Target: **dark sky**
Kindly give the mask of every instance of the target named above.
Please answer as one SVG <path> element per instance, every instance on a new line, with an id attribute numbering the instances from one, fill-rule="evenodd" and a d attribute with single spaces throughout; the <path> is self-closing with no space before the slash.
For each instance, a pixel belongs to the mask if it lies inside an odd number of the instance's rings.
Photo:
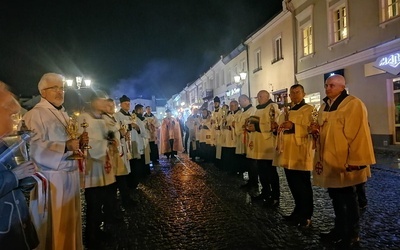
<path id="1" fill-rule="evenodd" d="M 69 77 L 81 75 L 91 78 L 95 86 L 109 92 L 113 97 L 127 94 L 132 97 L 141 95 L 145 97 L 154 94 L 158 98 L 169 98 L 174 94 L 182 90 L 186 84 L 195 80 L 219 60 L 220 55 L 227 55 L 248 36 L 281 10 L 281 0 L 133 0 L 59 1 L 7 1 L 0 2 L 0 80 L 10 85 L 16 95 L 28 95 L 37 94 L 37 84 L 42 74 L 48 72 L 57 72 Z"/>

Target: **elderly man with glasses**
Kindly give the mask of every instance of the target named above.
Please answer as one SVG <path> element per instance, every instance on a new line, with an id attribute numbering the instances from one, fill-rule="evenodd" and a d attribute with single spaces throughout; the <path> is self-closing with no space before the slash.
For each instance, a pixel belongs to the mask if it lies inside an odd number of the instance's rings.
<path id="1" fill-rule="evenodd" d="M 68 129 L 70 119 L 63 106 L 64 100 L 64 76 L 53 73 L 48 73 L 43 75 L 38 84 L 38 89 L 41 95 L 41 100 L 34 108 L 25 114 L 24 119 L 29 129 L 35 131 L 36 135 L 32 137 L 31 144 L 31 157 L 38 167 L 40 172 L 48 179 L 49 185 L 48 217 L 38 221 L 36 226 L 40 237 L 47 240 L 43 242 L 40 242 L 39 249 L 83 249 L 82 238 L 82 232 L 80 196 L 80 181 L 78 164 L 78 160 L 68 160 L 67 157 L 80 148 L 80 140 L 72 138 Z M 87 135 L 81 135 L 82 143 L 86 143 Z"/>

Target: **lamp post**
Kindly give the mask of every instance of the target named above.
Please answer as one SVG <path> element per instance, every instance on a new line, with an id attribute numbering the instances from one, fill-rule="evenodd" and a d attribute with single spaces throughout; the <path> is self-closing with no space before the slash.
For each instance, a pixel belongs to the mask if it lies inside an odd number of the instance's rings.
<path id="1" fill-rule="evenodd" d="M 241 95 L 242 93 L 241 94 L 241 89 L 246 79 L 247 75 L 247 73 L 245 72 L 240 72 L 239 75 L 235 75 L 234 78 L 235 83 L 237 84 L 240 90 L 239 94 Z"/>
<path id="2" fill-rule="evenodd" d="M 66 101 L 65 105 L 70 107 L 70 109 L 76 111 L 76 112 L 80 112 L 84 106 L 88 104 L 89 97 L 88 99 L 88 97 L 92 91 L 89 91 L 92 85 L 92 81 L 88 78 L 86 78 L 82 76 L 76 76 L 75 79 L 73 78 L 66 79 L 65 82 L 67 87 L 66 91 L 66 95 L 68 95 L 67 101 Z"/>
<path id="3" fill-rule="evenodd" d="M 82 88 L 87 88 L 91 87 L 92 80 L 85 78 L 81 76 L 77 76 L 76 78 L 75 76 L 76 87 L 78 90 Z M 74 80 L 72 79 L 67 79 L 66 81 L 67 87 L 72 88 L 73 86 Z M 82 87 L 82 83 L 84 84 Z"/>

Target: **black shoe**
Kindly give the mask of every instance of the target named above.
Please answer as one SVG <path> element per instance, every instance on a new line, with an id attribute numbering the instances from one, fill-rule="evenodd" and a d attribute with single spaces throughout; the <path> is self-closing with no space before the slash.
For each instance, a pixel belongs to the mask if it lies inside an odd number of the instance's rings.
<path id="1" fill-rule="evenodd" d="M 288 222 L 297 222 L 299 218 L 295 214 L 291 213 L 293 214 L 287 216 L 283 215 L 282 216 L 283 219 Z"/>
<path id="2" fill-rule="evenodd" d="M 332 243 L 338 242 L 340 239 L 339 235 L 332 229 L 330 232 L 326 233 L 321 233 L 319 234 L 321 242 L 322 241 Z"/>
<path id="3" fill-rule="evenodd" d="M 257 196 L 252 196 L 251 199 L 253 201 L 263 201 L 267 199 L 267 198 L 264 194 L 260 194 Z"/>
<path id="4" fill-rule="evenodd" d="M 360 247 L 360 238 L 358 237 L 353 237 L 355 238 L 347 239 L 341 239 L 335 242 L 334 243 L 335 248 L 338 249 L 351 249 Z"/>
<path id="5" fill-rule="evenodd" d="M 122 201 L 122 206 L 126 208 L 129 207 L 136 207 L 138 205 L 138 201 L 137 201 L 133 199 L 127 199 Z"/>
<path id="6" fill-rule="evenodd" d="M 311 220 L 312 219 L 299 219 L 297 226 L 298 228 L 302 229 L 306 229 L 310 228 L 312 223 Z"/>
<path id="7" fill-rule="evenodd" d="M 271 198 L 267 200 L 266 200 L 264 205 L 268 208 L 275 208 L 279 206 L 279 200 Z"/>
<path id="8" fill-rule="evenodd" d="M 367 208 L 367 204 L 359 204 L 359 208 L 360 212 L 364 212 Z"/>

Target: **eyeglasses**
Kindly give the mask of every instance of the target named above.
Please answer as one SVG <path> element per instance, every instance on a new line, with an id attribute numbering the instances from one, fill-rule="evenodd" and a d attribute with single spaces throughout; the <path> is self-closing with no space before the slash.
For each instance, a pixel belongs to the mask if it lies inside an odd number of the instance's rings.
<path id="1" fill-rule="evenodd" d="M 52 87 L 45 88 L 42 90 L 60 91 L 63 92 L 65 91 L 65 88 L 63 87 L 54 86 Z"/>

